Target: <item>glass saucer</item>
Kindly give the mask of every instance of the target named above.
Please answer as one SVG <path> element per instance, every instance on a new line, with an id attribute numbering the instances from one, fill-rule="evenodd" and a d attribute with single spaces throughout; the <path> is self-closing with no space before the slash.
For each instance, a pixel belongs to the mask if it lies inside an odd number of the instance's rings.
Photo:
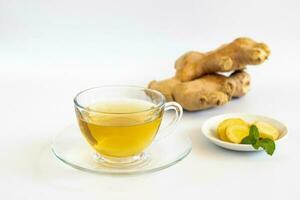
<path id="1" fill-rule="evenodd" d="M 113 167 L 102 161 L 102 158 L 98 156 L 92 148 L 87 144 L 78 127 L 74 124 L 64 129 L 61 133 L 56 136 L 52 145 L 52 150 L 56 157 L 66 164 L 67 164 L 77 169 L 90 172 L 104 174 L 135 174 L 153 172 L 166 168 L 175 164 L 187 156 L 190 152 L 192 147 L 191 142 L 187 134 L 179 132 L 175 132 L 157 141 L 154 141 L 145 151 L 142 155 L 142 161 L 136 164 L 123 167 Z"/>

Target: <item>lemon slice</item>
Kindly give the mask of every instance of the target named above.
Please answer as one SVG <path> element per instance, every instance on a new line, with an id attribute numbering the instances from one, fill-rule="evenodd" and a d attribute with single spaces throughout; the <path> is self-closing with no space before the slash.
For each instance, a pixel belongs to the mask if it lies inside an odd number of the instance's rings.
<path id="1" fill-rule="evenodd" d="M 226 128 L 226 135 L 229 141 L 233 143 L 240 144 L 243 139 L 247 136 L 249 135 L 249 126 L 245 125 L 233 125 Z"/>
<path id="2" fill-rule="evenodd" d="M 278 139 L 280 134 L 278 130 L 268 123 L 260 121 L 257 121 L 252 124 L 254 125 L 258 128 L 259 132 L 261 138 L 268 138 L 272 140 L 274 140 Z"/>
<path id="3" fill-rule="evenodd" d="M 229 126 L 238 125 L 249 126 L 245 121 L 239 118 L 230 118 L 225 120 L 220 123 L 217 129 L 218 136 L 221 140 L 226 141 L 232 142 L 227 138 L 226 134 L 226 130 Z"/>

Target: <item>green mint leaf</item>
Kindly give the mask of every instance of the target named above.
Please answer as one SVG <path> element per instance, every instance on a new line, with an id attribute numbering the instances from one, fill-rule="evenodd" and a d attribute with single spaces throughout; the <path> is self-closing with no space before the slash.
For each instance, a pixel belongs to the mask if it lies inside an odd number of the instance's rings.
<path id="1" fill-rule="evenodd" d="M 254 149 L 259 149 L 260 147 L 264 149 L 267 154 L 271 155 L 274 153 L 275 149 L 275 145 L 274 141 L 268 138 L 260 139 L 259 138 L 259 132 L 258 128 L 254 125 L 252 125 L 250 126 L 249 135 L 242 139 L 241 144 L 250 144 L 252 145 Z"/>
<path id="2" fill-rule="evenodd" d="M 241 142 L 241 144 L 254 144 L 258 141 L 254 140 L 256 139 L 254 138 L 249 135 L 244 138 L 243 139 Z"/>
<path id="3" fill-rule="evenodd" d="M 252 145 L 254 149 L 259 149 L 260 146 L 261 148 L 260 143 L 259 141 L 255 141 L 257 142 L 253 144 Z"/>
<path id="4" fill-rule="evenodd" d="M 275 142 L 272 140 L 268 138 L 263 138 L 265 139 L 262 139 L 257 142 L 257 146 L 261 147 L 265 150 L 267 154 L 272 155 L 274 152 L 276 147 L 275 146 Z"/>
<path id="5" fill-rule="evenodd" d="M 250 144 L 254 145 L 259 139 L 259 133 L 257 127 L 254 125 L 252 125 L 250 126 L 249 135 L 244 138 L 243 139 L 241 142 L 241 144 Z"/>
<path id="6" fill-rule="evenodd" d="M 249 135 L 251 135 L 256 141 L 259 140 L 259 133 L 258 129 L 255 125 L 251 125 L 250 128 Z"/>

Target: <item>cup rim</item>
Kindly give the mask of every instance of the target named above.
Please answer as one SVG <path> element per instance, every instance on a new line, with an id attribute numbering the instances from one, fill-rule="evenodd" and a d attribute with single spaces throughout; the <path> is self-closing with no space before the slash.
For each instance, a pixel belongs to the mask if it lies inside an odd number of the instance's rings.
<path id="1" fill-rule="evenodd" d="M 166 101 L 165 96 L 161 93 L 159 91 L 155 90 L 140 86 L 132 85 L 100 85 L 102 86 L 91 87 L 81 91 L 77 93 L 73 99 L 74 105 L 85 111 L 90 112 L 101 114 L 119 114 L 117 115 L 124 114 L 134 114 L 146 112 L 162 107 L 165 103 Z M 115 112 L 108 112 L 100 111 L 92 109 L 89 109 L 85 106 L 81 105 L 78 101 L 78 97 L 84 93 L 89 91 L 97 89 L 101 89 L 102 88 L 127 88 L 144 90 L 157 94 L 159 97 L 160 95 L 161 100 L 158 104 L 153 107 L 143 110 L 139 111 L 129 112 L 121 112 L 123 113 Z"/>

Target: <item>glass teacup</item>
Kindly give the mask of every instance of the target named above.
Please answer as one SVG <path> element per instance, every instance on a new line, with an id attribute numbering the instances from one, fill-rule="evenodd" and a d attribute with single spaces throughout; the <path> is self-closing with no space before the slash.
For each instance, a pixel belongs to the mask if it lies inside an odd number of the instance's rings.
<path id="1" fill-rule="evenodd" d="M 145 158 L 145 151 L 156 138 L 165 136 L 167 134 L 157 134 L 161 124 L 164 113 L 168 110 L 174 110 L 175 114 L 174 118 L 170 124 L 169 128 L 174 126 L 180 119 L 182 115 L 182 109 L 180 105 L 175 102 L 165 102 L 164 96 L 157 91 L 140 87 L 132 86 L 103 86 L 88 89 L 77 94 L 74 100 L 76 114 L 81 132 L 87 141 L 96 153 L 98 159 L 106 163 L 121 165 L 132 164 L 140 161 Z"/>

